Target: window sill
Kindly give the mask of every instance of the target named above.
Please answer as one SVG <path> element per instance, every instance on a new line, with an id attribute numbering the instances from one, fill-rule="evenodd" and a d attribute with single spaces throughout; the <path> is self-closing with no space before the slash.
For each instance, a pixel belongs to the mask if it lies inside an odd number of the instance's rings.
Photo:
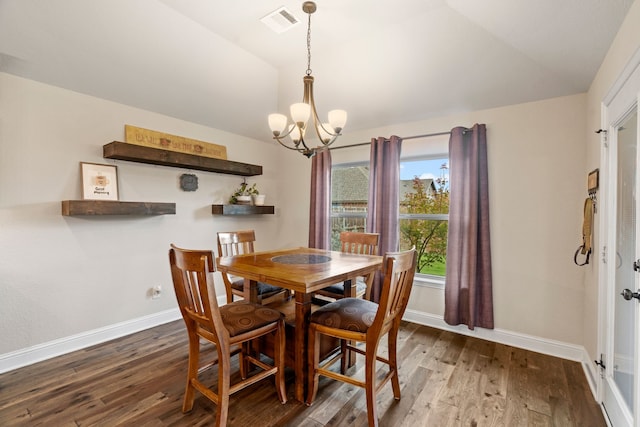
<path id="1" fill-rule="evenodd" d="M 429 277 L 417 275 L 414 278 L 414 285 L 430 288 L 442 290 L 444 289 L 445 282 L 444 278 L 438 279 L 433 277 Z"/>

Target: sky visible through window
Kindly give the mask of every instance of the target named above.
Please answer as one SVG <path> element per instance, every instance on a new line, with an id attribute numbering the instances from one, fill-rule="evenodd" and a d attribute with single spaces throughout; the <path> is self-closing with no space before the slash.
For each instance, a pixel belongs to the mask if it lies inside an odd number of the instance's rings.
<path id="1" fill-rule="evenodd" d="M 440 158 L 435 159 L 412 161 L 401 161 L 400 176 L 400 180 L 410 180 L 417 176 L 423 179 L 436 179 L 442 176 L 443 171 L 447 184 L 449 180 L 449 170 L 447 169 L 442 170 L 441 168 L 444 163 L 448 166 L 448 158 Z"/>

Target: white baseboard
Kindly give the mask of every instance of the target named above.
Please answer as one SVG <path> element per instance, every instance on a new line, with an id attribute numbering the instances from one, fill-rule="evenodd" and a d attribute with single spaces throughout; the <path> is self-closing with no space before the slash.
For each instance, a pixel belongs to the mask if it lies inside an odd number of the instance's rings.
<path id="1" fill-rule="evenodd" d="M 598 391 L 599 383 L 598 379 L 599 371 L 595 364 L 593 360 L 590 359 L 589 355 L 585 349 L 583 353 L 583 357 L 581 363 L 594 398 L 599 402 Z"/>
<path id="2" fill-rule="evenodd" d="M 482 339 L 549 355 L 569 360 L 580 362 L 594 397 L 597 401 L 597 384 L 595 367 L 584 347 L 577 345 L 514 332 L 505 330 L 495 329 L 491 330 L 482 328 L 471 330 L 465 325 L 452 326 L 446 323 L 441 316 L 434 315 L 418 311 L 407 309 L 402 319 L 415 323 Z"/>
<path id="3" fill-rule="evenodd" d="M 0 374 L 58 356 L 85 348 L 127 335 L 182 318 L 179 310 L 176 308 L 115 324 L 52 341 L 0 355 Z"/>

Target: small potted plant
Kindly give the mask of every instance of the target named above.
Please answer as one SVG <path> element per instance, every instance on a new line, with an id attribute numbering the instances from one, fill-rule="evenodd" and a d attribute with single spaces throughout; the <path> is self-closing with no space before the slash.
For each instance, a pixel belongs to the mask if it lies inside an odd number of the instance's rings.
<path id="1" fill-rule="evenodd" d="M 232 204 L 251 204 L 252 195 L 258 195 L 259 193 L 255 183 L 250 186 L 245 180 L 241 184 L 231 196 L 229 202 Z"/>

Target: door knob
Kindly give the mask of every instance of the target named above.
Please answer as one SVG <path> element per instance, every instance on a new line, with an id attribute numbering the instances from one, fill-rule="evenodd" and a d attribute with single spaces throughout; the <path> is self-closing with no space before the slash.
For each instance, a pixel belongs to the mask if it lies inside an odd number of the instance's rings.
<path id="1" fill-rule="evenodd" d="M 624 289 L 621 293 L 621 294 L 625 300 L 630 300 L 634 298 L 639 299 L 640 301 L 640 293 L 638 292 L 632 292 L 632 291 L 628 289 Z"/>

